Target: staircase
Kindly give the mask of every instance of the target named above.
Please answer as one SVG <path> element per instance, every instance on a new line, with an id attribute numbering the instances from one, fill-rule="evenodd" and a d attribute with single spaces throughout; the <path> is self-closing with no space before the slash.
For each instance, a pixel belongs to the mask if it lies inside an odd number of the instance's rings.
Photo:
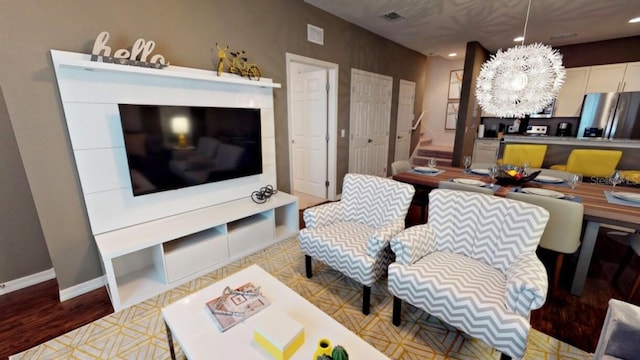
<path id="1" fill-rule="evenodd" d="M 437 159 L 437 166 L 451 166 L 453 150 L 453 146 L 449 146 L 433 145 L 431 139 L 422 139 L 416 148 L 410 161 L 414 166 L 427 166 L 429 158 L 434 157 Z"/>

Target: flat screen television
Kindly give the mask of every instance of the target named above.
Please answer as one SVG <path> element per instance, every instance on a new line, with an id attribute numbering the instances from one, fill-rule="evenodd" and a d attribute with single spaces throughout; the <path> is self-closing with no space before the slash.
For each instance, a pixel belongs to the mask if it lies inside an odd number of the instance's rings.
<path id="1" fill-rule="evenodd" d="M 119 110 L 131 183 L 134 196 L 148 194 L 260 174 L 262 173 L 262 155 L 260 110 L 252 108 L 237 108 L 128 104 L 119 104 Z"/>

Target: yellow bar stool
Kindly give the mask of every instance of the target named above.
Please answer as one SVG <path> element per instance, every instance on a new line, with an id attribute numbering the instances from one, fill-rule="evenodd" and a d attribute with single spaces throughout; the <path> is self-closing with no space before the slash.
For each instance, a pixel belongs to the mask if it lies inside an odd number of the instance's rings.
<path id="1" fill-rule="evenodd" d="M 620 173 L 622 177 L 627 184 L 634 185 L 640 185 L 640 170 L 621 170 Z"/>
<path id="2" fill-rule="evenodd" d="M 558 170 L 581 174 L 585 177 L 607 177 L 611 176 L 620 160 L 622 156 L 622 151 L 614 150 L 584 149 L 573 149 L 569 155 L 566 165 L 552 165 L 550 168 L 554 170 Z"/>
<path id="3" fill-rule="evenodd" d="M 544 160 L 547 148 L 547 145 L 529 144 L 506 144 L 503 151 L 503 158 L 497 161 L 501 164 L 507 164 L 521 166 L 526 162 L 529 162 L 529 167 L 540 168 Z"/>

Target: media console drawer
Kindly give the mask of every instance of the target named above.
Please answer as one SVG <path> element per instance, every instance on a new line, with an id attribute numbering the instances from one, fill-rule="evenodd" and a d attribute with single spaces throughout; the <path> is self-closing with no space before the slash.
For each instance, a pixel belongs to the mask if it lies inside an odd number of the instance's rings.
<path id="1" fill-rule="evenodd" d="M 272 242 L 274 238 L 275 227 L 272 215 L 272 212 L 258 214 L 232 222 L 227 224 L 229 254 L 231 258 L 250 253 Z"/>
<path id="2" fill-rule="evenodd" d="M 167 276 L 167 281 L 169 284 L 223 261 L 229 258 L 226 239 L 223 225 L 215 228 L 210 229 L 186 236 L 163 244 L 163 248 L 165 257 L 165 268 Z"/>

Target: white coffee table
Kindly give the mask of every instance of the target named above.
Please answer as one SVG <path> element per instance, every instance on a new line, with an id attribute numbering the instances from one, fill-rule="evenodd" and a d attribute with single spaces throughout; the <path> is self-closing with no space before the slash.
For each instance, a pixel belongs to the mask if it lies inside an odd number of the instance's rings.
<path id="1" fill-rule="evenodd" d="M 188 359 L 210 359 L 214 356 L 221 359 L 270 359 L 268 353 L 257 346 L 253 340 L 254 324 L 261 316 L 270 311 L 282 312 L 301 323 L 304 327 L 305 340 L 303 345 L 297 350 L 291 359 L 310 360 L 314 353 L 318 342 L 321 338 L 328 338 L 335 345 L 342 345 L 347 351 L 350 359 L 389 359 L 385 355 L 309 302 L 258 266 L 253 265 L 184 298 L 162 309 L 162 315 L 166 325 L 172 358 L 175 359 L 173 341 L 176 340 Z M 221 295 L 226 286 L 234 288 L 251 281 L 261 287 L 262 292 L 271 302 L 269 307 L 224 332 L 219 331 L 205 308 L 205 302 Z"/>

